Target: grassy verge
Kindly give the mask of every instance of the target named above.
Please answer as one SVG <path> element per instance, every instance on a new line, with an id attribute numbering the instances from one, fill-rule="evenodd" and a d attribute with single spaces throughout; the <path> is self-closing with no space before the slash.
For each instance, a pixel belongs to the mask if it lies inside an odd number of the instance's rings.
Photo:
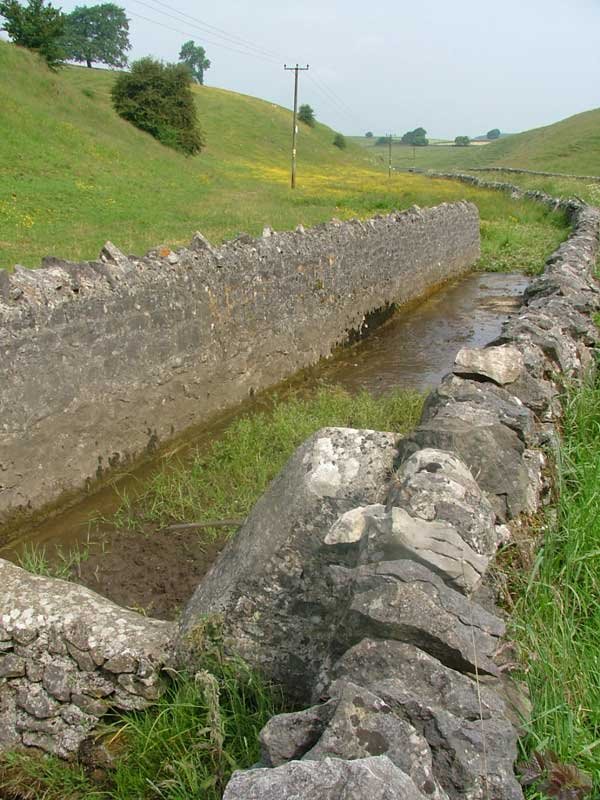
<path id="1" fill-rule="evenodd" d="M 558 503 L 544 524 L 542 545 L 534 557 L 532 569 L 526 574 L 514 566 L 511 574 L 516 600 L 511 619 L 511 626 L 521 654 L 521 662 L 527 665 L 524 677 L 533 700 L 533 719 L 523 747 L 529 757 L 533 752 L 555 752 L 557 762 L 576 765 L 592 776 L 596 791 L 600 793 L 600 526 L 598 520 L 600 502 L 600 380 L 569 392 L 565 401 L 564 431 L 557 473 Z M 531 797 L 542 796 L 533 789 Z"/>
<path id="2" fill-rule="evenodd" d="M 138 527 L 144 524 L 162 525 L 174 521 L 200 521 L 245 517 L 296 448 L 315 431 L 327 426 L 338 426 L 404 432 L 414 427 L 420 415 L 423 397 L 417 392 L 398 390 L 377 399 L 366 392 L 354 396 L 337 387 L 322 388 L 309 398 L 293 397 L 277 403 L 272 411 L 258 413 L 239 419 L 227 428 L 223 436 L 206 451 L 198 452 L 191 462 L 170 466 L 161 471 L 142 487 L 140 494 L 133 498 L 124 497 L 115 521 L 121 527 Z M 208 527 L 204 532 L 210 536 L 212 531 Z"/>
<path id="3" fill-rule="evenodd" d="M 91 772 L 76 764 L 68 764 L 54 757 L 12 753 L 0 760 L 0 796 L 12 800 L 186 800 L 219 800 L 232 771 L 249 767 L 259 759 L 258 733 L 271 716 L 283 710 L 281 694 L 240 661 L 221 659 L 215 651 L 205 664 L 205 668 L 192 676 L 178 676 L 154 708 L 116 719 L 101 738 L 105 750 L 113 754 L 114 762 L 110 769 Z"/>

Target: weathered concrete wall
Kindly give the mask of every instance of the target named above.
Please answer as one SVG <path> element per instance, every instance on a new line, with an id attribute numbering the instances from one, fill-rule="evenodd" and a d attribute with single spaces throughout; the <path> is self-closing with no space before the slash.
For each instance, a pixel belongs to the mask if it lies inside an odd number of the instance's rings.
<path id="1" fill-rule="evenodd" d="M 123 463 L 217 411 L 245 399 L 251 391 L 268 387 L 328 354 L 374 310 L 413 299 L 470 267 L 479 256 L 478 211 L 472 204 L 458 203 L 424 210 L 415 209 L 362 222 L 330 223 L 310 230 L 276 234 L 267 229 L 258 241 L 245 235 L 214 250 L 198 233 L 189 247 L 175 252 L 158 248 L 143 258 L 127 257 L 108 243 L 97 262 L 75 264 L 47 258 L 42 269 L 0 273 L 0 523 L 19 511 L 32 511 L 102 475 L 111 466 Z"/>

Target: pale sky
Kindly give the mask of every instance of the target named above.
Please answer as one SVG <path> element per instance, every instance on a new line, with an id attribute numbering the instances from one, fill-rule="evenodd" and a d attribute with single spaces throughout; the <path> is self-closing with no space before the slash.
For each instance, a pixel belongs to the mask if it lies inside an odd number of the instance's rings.
<path id="1" fill-rule="evenodd" d="M 292 104 L 293 74 L 283 71 L 283 63 L 309 65 L 311 69 L 300 76 L 300 102 L 310 103 L 319 119 L 348 134 L 393 132 L 399 134 L 421 125 L 434 137 L 474 136 L 496 127 L 510 133 L 546 124 L 600 105 L 600 0 L 380 0 L 373 4 L 360 0 L 252 0 L 222 0 L 218 3 L 202 4 L 189 0 L 114 0 L 125 8 L 130 19 L 131 59 L 150 54 L 168 61 L 177 61 L 180 45 L 189 38 L 204 46 L 213 66 L 206 74 L 206 83 L 270 100 L 290 108 Z M 83 0 L 52 0 L 67 13 Z M 253 47 L 261 49 L 261 55 L 252 55 Z"/>

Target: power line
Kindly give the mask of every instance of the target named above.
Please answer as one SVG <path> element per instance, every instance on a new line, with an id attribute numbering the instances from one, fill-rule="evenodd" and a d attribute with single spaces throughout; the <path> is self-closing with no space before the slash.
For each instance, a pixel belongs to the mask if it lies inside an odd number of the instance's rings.
<path id="1" fill-rule="evenodd" d="M 308 76 L 311 81 L 324 99 L 329 103 L 333 105 L 336 111 L 342 114 L 354 124 L 362 126 L 362 121 L 354 111 L 349 108 L 336 94 L 321 81 L 317 81 L 313 76 Z"/>
<path id="2" fill-rule="evenodd" d="M 177 23 L 185 23 L 185 27 L 195 28 L 202 33 L 203 39 L 207 44 L 245 56 L 249 56 L 270 63 L 277 62 L 281 63 L 282 57 L 275 52 L 259 46 L 242 37 L 215 26 L 199 18 L 178 10 L 162 0 L 150 0 L 150 4 L 144 0 L 132 0 L 136 3 Z M 362 122 L 351 108 L 330 87 L 326 85 L 322 77 L 308 76 L 318 92 L 329 104 L 333 104 L 337 112 L 342 114 L 354 124 L 360 125 Z M 194 36 L 189 30 L 171 26 L 137 12 L 128 12 L 134 16 L 145 21 L 162 27 L 185 36 Z"/>
<path id="3" fill-rule="evenodd" d="M 161 21 L 149 18 L 136 12 L 128 11 L 131 15 L 138 18 L 159 26 L 164 29 L 170 30 L 185 36 L 194 36 L 189 30 L 183 30 L 169 25 Z M 272 60 L 258 55 L 258 54 L 231 47 L 220 42 L 216 42 L 207 40 L 211 45 L 219 47 L 226 50 L 247 56 L 253 57 L 264 61 L 268 63 L 272 63 Z M 138 2 L 141 0 L 135 0 Z"/>
<path id="4" fill-rule="evenodd" d="M 207 30 L 210 35 L 226 41 L 227 43 L 243 47 L 247 50 L 251 50 L 256 52 L 256 54 L 279 62 L 283 59 L 278 54 L 258 46 L 250 41 L 212 25 L 199 18 L 193 16 L 179 10 L 161 0 L 151 0 L 154 5 L 150 5 L 142 0 L 133 0 L 136 2 L 158 13 L 171 18 L 179 22 L 172 14 L 176 14 L 180 17 L 184 18 L 184 21 L 189 21 L 205 35 Z M 164 12 L 162 8 L 168 9 Z M 159 6 L 163 8 L 154 7 Z"/>

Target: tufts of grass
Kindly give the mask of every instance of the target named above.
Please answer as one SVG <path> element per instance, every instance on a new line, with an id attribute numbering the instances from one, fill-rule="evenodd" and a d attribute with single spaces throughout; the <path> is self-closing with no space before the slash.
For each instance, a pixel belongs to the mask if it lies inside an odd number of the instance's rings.
<path id="1" fill-rule="evenodd" d="M 258 733 L 270 718 L 283 709 L 281 695 L 266 683 L 242 661 L 215 660 L 193 676 L 179 676 L 153 709 L 129 716 L 121 729 L 124 754 L 118 759 L 113 776 L 110 797 L 116 800 L 129 800 L 133 798 L 157 797 L 166 800 L 218 800 L 233 770 L 247 768 L 259 760 Z"/>
<path id="2" fill-rule="evenodd" d="M 55 557 L 50 559 L 46 547 L 35 542 L 26 544 L 19 556 L 18 563 L 22 568 L 36 575 L 58 578 L 68 580 L 80 563 L 88 558 L 90 553 L 90 541 L 84 545 L 71 548 L 67 550 L 59 546 L 55 548 Z"/>
<path id="3" fill-rule="evenodd" d="M 116 719 L 103 737 L 105 747 L 115 752 L 113 769 L 104 775 L 100 783 L 92 781 L 81 766 L 64 762 L 54 757 L 13 753 L 3 756 L 0 762 L 0 796 L 13 800 L 173 800 L 219 800 L 233 770 L 248 768 L 259 759 L 258 733 L 271 716 L 283 710 L 281 693 L 265 682 L 240 659 L 225 660 L 214 650 L 205 660 L 204 669 L 193 675 L 177 675 L 165 693 L 153 708 Z"/>
<path id="4" fill-rule="evenodd" d="M 398 390 L 377 399 L 366 392 L 353 396 L 340 388 L 322 388 L 309 398 L 293 397 L 277 403 L 272 411 L 256 413 L 234 422 L 207 451 L 198 453 L 191 462 L 164 469 L 149 481 L 135 498 L 125 497 L 115 520 L 119 526 L 133 527 L 143 523 L 164 524 L 175 521 L 201 521 L 245 517 L 296 448 L 315 431 L 328 426 L 338 426 L 404 432 L 415 426 L 421 411 L 423 398 L 418 392 Z"/>
<path id="5" fill-rule="evenodd" d="M 557 468 L 558 492 L 556 515 L 549 515 L 544 526 L 544 537 L 529 575 L 512 575 L 517 584 L 516 601 L 511 623 L 525 669 L 524 678 L 529 688 L 533 704 L 533 717 L 524 746 L 525 752 L 555 752 L 559 762 L 576 765 L 592 776 L 596 792 L 600 792 L 600 527 L 599 523 L 600 493 L 600 381 L 567 392 L 565 403 L 564 435 Z"/>

